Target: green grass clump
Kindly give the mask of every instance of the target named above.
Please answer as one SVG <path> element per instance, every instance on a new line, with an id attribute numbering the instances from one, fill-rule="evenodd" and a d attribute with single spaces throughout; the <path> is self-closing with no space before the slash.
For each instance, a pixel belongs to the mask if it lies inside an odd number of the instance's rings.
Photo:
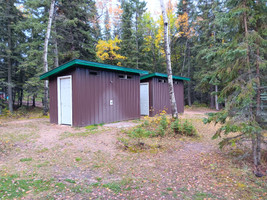
<path id="1" fill-rule="evenodd" d="M 110 182 L 112 183 L 107 183 L 102 185 L 102 187 L 107 188 L 111 190 L 115 193 L 117 193 L 121 192 L 122 188 L 121 190 L 121 184 L 118 182 Z"/>
<path id="2" fill-rule="evenodd" d="M 76 163 L 77 162 L 79 162 L 83 159 L 79 157 L 75 158 Z"/>
<path id="3" fill-rule="evenodd" d="M 38 193 L 52 189 L 51 188 L 52 180 L 44 180 L 24 179 L 19 179 L 19 175 L 8 175 L 6 176 L 0 176 L 0 195 L 1 199 L 11 199 L 20 198 L 24 196 L 29 192 L 27 191 L 31 191 L 34 193 Z"/>
<path id="4" fill-rule="evenodd" d="M 76 181 L 71 179 L 65 179 L 65 181 L 69 183 L 74 183 L 72 184 L 76 183 Z"/>
<path id="5" fill-rule="evenodd" d="M 32 158 L 24 158 L 20 159 L 20 162 L 27 162 L 32 161 Z"/>

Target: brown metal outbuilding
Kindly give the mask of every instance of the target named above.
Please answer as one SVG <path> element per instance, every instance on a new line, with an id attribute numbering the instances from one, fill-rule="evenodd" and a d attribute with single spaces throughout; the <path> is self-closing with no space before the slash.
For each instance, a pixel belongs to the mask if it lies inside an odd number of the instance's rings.
<path id="1" fill-rule="evenodd" d="M 139 70 L 87 61 L 75 59 L 48 72 L 40 76 L 40 80 L 49 80 L 50 112 L 50 123 L 67 124 L 74 126 L 84 126 L 92 124 L 107 123 L 117 121 L 140 118 L 140 74 L 149 74 L 145 71 Z"/>
<path id="2" fill-rule="evenodd" d="M 145 115 L 154 116 L 160 113 L 164 110 L 169 114 L 171 114 L 171 108 L 169 96 L 169 89 L 168 85 L 167 74 L 155 73 L 151 74 L 145 75 L 140 78 L 141 81 L 141 115 Z M 185 77 L 175 76 L 173 76 L 174 90 L 175 98 L 176 100 L 178 113 L 183 113 L 184 111 L 184 81 L 190 81 L 190 79 Z"/>

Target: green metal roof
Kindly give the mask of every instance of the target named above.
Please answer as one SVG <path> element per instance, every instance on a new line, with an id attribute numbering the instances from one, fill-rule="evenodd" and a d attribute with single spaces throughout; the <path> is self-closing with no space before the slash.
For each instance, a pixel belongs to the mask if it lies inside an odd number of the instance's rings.
<path id="1" fill-rule="evenodd" d="M 148 74 L 140 77 L 140 80 L 149 79 L 147 78 L 156 77 L 168 78 L 168 75 L 167 74 L 157 73 L 151 73 L 153 74 Z M 190 81 L 190 78 L 178 76 L 173 76 L 175 75 L 171 76 L 174 78 L 172 79 L 179 80 L 183 80 Z"/>
<path id="2" fill-rule="evenodd" d="M 68 62 L 56 68 L 41 75 L 40 74 L 40 79 L 43 80 L 48 79 L 49 76 L 55 75 L 65 70 L 70 68 L 76 64 L 76 65 L 80 65 L 84 66 L 93 67 L 101 69 L 105 69 L 118 71 L 134 73 L 141 74 L 148 74 L 148 72 L 146 71 L 134 69 L 123 67 L 112 65 L 105 64 L 94 62 L 87 61 L 83 60 L 75 59 L 73 60 Z"/>

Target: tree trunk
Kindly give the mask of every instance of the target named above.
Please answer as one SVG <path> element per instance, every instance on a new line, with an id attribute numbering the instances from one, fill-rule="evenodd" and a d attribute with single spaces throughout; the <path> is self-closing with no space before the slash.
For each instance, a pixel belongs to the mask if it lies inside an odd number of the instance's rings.
<path id="1" fill-rule="evenodd" d="M 257 132 L 256 134 L 252 136 L 252 150 L 253 158 L 253 162 L 257 169 L 261 164 L 261 136 L 260 132 Z"/>
<path id="2" fill-rule="evenodd" d="M 27 99 L 27 108 L 29 108 L 29 100 L 30 96 L 28 94 Z"/>
<path id="3" fill-rule="evenodd" d="M 166 60 L 167 68 L 168 80 L 169 90 L 170 100 L 172 111 L 172 117 L 174 118 L 178 118 L 178 114 L 176 102 L 174 93 L 173 82 L 172 74 L 171 61 L 170 45 L 169 41 L 168 30 L 168 20 L 166 12 L 164 2 L 163 4 L 163 0 L 160 0 L 164 24 L 164 34 L 165 48 Z"/>
<path id="4" fill-rule="evenodd" d="M 7 24 L 8 32 L 8 56 L 7 60 L 8 64 L 8 102 L 9 110 L 12 114 L 13 110 L 13 102 L 12 85 L 12 63 L 11 59 L 12 53 L 12 47 L 11 30 L 11 22 L 9 16 L 10 11 L 11 7 L 10 3 L 8 3 L 7 15 L 8 25 Z"/>
<path id="5" fill-rule="evenodd" d="M 218 93 L 217 95 L 218 91 L 218 87 L 219 86 L 215 85 L 215 93 L 216 91 L 215 96 L 215 106 L 216 110 L 219 110 L 218 97 Z"/>
<path id="6" fill-rule="evenodd" d="M 57 34 L 55 34 L 54 41 L 54 55 L 55 53 L 54 62 L 54 66 L 56 69 L 59 65 L 58 52 L 58 47 L 57 40 L 56 36 Z M 56 33 L 56 29 L 55 28 L 55 33 Z"/>
<path id="7" fill-rule="evenodd" d="M 139 49 L 138 38 L 138 16 L 139 18 L 137 8 L 137 2 L 136 5 L 136 23 L 135 21 L 136 29 L 136 66 L 138 70 L 139 65 L 138 67 L 139 63 L 139 59 L 138 61 L 139 58 L 139 54 L 138 56 L 139 53 Z"/>
<path id="8" fill-rule="evenodd" d="M 35 101 L 36 95 L 34 94 L 32 98 L 32 107 L 36 107 L 36 105 Z"/>
<path id="9" fill-rule="evenodd" d="M 54 12 L 54 8 L 55 0 L 52 0 L 51 3 L 50 7 L 48 23 L 47 30 L 45 38 L 44 47 L 43 60 L 44 68 L 44 72 L 48 72 L 48 65 L 47 58 L 48 48 L 48 44 L 50 36 L 52 23 L 53 16 Z M 48 106 L 48 80 L 45 80 L 44 87 L 44 107 L 43 114 L 46 115 L 47 115 L 49 109 Z"/>
<path id="10" fill-rule="evenodd" d="M 191 81 L 188 81 L 188 104 L 191 108 L 192 105 L 191 96 Z M 191 65 L 190 67 L 191 63 L 190 56 L 191 55 L 190 48 L 187 50 L 189 50 L 188 53 L 189 54 L 188 57 L 189 61 L 188 59 L 188 76 L 190 79 L 191 75 L 191 70 L 190 72 L 191 68 L 190 70 Z"/>
<path id="11" fill-rule="evenodd" d="M 186 43 L 184 54 L 183 64 L 181 74 L 182 77 L 183 75 L 183 73 L 185 65 L 187 52 L 188 40 L 187 38 Z"/>
<path id="12" fill-rule="evenodd" d="M 214 87 L 210 86 L 210 108 L 214 109 L 215 107 L 215 101 L 214 96 L 215 95 L 211 94 L 213 92 L 213 88 Z"/>
<path id="13" fill-rule="evenodd" d="M 261 132 L 259 131 L 254 131 L 256 132 L 252 132 L 252 144 L 253 158 L 254 164 L 256 167 L 257 172 L 258 172 L 258 168 L 261 163 L 260 164 L 261 156 Z M 247 48 L 247 56 L 246 60 L 247 64 L 249 77 L 249 81 L 253 80 L 252 79 L 252 75 L 250 65 L 249 47 L 248 38 L 248 32 L 247 19 L 247 15 L 246 11 L 245 11 L 243 16 L 245 32 L 245 37 Z M 256 111 L 257 113 L 258 105 L 258 90 L 260 93 L 260 88 L 258 88 L 258 82 L 257 84 L 257 102 Z M 249 110 L 251 118 L 254 118 L 253 117 L 252 106 L 251 104 Z M 256 75 L 259 75 L 258 66 L 258 62 L 257 60 L 256 67 Z M 246 8 L 246 0 L 244 1 L 244 5 Z M 257 50 L 257 56 L 258 54 L 258 48 Z M 256 115 L 257 117 L 257 114 Z"/>

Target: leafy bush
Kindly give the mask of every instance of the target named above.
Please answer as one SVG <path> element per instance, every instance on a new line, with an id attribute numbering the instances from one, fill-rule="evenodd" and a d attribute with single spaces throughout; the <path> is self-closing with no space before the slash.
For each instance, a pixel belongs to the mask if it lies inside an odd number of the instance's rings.
<path id="1" fill-rule="evenodd" d="M 179 135 L 192 136 L 196 136 L 197 132 L 194 126 L 189 122 L 187 120 L 183 123 L 182 123 L 177 119 L 173 121 L 166 116 L 166 112 L 163 112 L 159 115 L 154 116 L 156 117 L 145 117 L 145 121 L 142 124 L 127 131 L 125 131 L 126 137 L 122 137 L 118 138 L 118 143 L 125 149 L 127 149 L 135 152 L 139 150 L 150 148 L 154 145 L 148 145 L 149 141 L 150 140 L 144 139 L 147 138 L 160 137 L 171 136 L 181 134 Z M 156 145 L 157 147 L 161 145 Z"/>

